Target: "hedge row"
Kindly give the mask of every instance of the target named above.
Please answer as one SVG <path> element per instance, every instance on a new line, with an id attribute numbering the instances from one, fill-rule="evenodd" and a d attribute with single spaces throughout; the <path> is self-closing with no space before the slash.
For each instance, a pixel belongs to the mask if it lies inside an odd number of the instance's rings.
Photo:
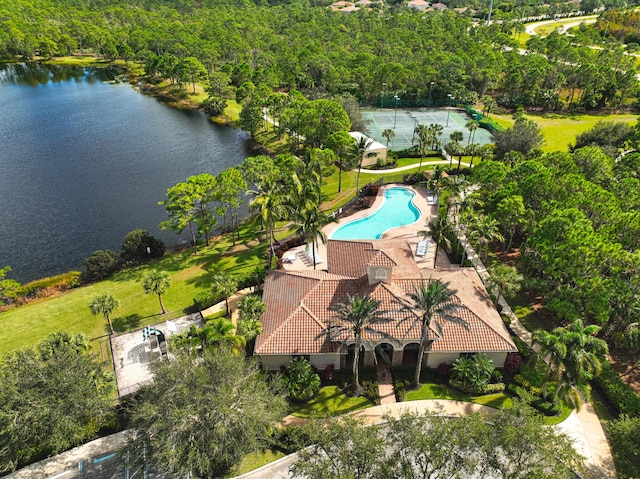
<path id="1" fill-rule="evenodd" d="M 600 388 L 607 398 L 612 406 L 616 408 L 618 414 L 626 414 L 633 417 L 640 417 L 640 396 L 633 391 L 628 384 L 624 382 L 618 373 L 614 370 L 609 362 L 605 362 L 601 373 L 594 381 L 596 385 Z"/>

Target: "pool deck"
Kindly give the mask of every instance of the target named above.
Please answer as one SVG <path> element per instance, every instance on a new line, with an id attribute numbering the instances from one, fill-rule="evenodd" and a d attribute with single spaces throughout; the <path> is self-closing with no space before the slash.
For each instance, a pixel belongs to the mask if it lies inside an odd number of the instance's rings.
<path id="1" fill-rule="evenodd" d="M 413 199 L 413 203 L 420 210 L 420 217 L 414 224 L 394 228 L 385 232 L 381 239 L 405 239 L 413 252 L 416 263 L 421 269 L 434 267 L 435 245 L 431 239 L 427 255 L 422 257 L 416 256 L 417 242 L 423 239 L 417 233 L 427 229 L 427 222 L 433 217 L 437 215 L 438 206 L 434 203 L 432 198 L 424 187 L 412 187 L 396 184 L 391 184 L 381 187 L 371 207 L 357 212 L 347 217 L 341 219 L 336 223 L 332 223 L 323 228 L 323 231 L 329 239 L 334 231 L 344 224 L 369 216 L 377 211 L 382 205 L 385 200 L 384 193 L 388 188 L 401 187 L 409 189 L 416 193 Z M 285 253 L 284 258 L 292 258 L 283 264 L 284 270 L 295 270 L 314 269 L 311 248 L 303 245 L 293 248 Z M 320 241 L 316 249 L 316 269 L 321 270 L 326 269 L 326 247 Z M 450 267 L 446 254 L 438 254 L 438 267 Z"/>

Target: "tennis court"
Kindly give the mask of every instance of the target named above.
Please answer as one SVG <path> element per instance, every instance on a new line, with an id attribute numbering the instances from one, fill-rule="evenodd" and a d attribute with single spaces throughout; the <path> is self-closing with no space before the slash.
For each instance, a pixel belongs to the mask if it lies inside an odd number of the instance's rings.
<path id="1" fill-rule="evenodd" d="M 402 150 L 408 148 L 417 143 L 417 138 L 414 134 L 415 127 L 420 124 L 428 125 L 434 123 L 443 125 L 443 132 L 440 138 L 442 144 L 448 143 L 451 132 L 458 131 L 463 132 L 464 138 L 461 145 L 467 145 L 470 132 L 465 126 L 470 117 L 462 110 L 452 109 L 399 109 L 384 109 L 362 110 L 364 119 L 370 122 L 367 127 L 367 135 L 386 146 L 387 141 L 381 134 L 386 129 L 393 129 L 396 135 L 389 143 L 389 150 Z M 494 142 L 490 132 L 482 128 L 477 128 L 472 142 L 482 145 Z"/>

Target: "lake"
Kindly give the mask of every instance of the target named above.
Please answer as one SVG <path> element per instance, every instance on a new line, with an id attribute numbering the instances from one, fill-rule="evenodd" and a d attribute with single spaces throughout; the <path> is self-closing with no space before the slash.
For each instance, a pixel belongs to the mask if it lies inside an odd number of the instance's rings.
<path id="1" fill-rule="evenodd" d="M 118 73 L 114 70 L 92 68 L 10 64 L 0 66 L 0 267 L 11 265 L 9 277 L 23 282 L 83 267 L 83 259 L 97 249 L 112 249 L 118 253 L 125 235 L 136 228 L 143 228 L 172 246 L 180 240 L 174 232 L 159 230 L 158 224 L 167 218 L 164 207 L 156 204 L 165 198 L 167 188 L 193 175 L 205 172 L 216 174 L 243 161 L 248 154 L 247 143 L 248 135 L 238 129 L 212 124 L 202 112 L 176 110 L 138 92 L 127 83 L 107 83 Z"/>

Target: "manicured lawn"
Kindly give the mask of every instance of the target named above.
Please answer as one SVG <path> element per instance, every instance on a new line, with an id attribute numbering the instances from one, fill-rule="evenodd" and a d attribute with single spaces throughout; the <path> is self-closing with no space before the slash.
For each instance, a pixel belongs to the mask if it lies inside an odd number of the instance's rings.
<path id="1" fill-rule="evenodd" d="M 568 144 L 575 142 L 576 136 L 590 129 L 599 121 L 618 121 L 634 123 L 638 121 L 638 115 L 629 114 L 619 115 L 610 114 L 606 115 L 570 114 L 544 113 L 546 114 L 526 114 L 525 117 L 532 120 L 538 124 L 544 137 L 545 141 L 541 148 L 546 152 L 559 151 L 568 151 Z M 491 117 L 503 126 L 508 126 L 514 124 L 511 115 L 496 115 L 492 114 Z"/>
<path id="2" fill-rule="evenodd" d="M 321 388 L 317 396 L 307 403 L 301 404 L 294 404 L 292 407 L 292 415 L 303 418 L 322 418 L 345 414 L 354 411 L 372 406 L 371 402 L 362 397 L 351 397 L 342 392 L 338 386 L 327 386 Z"/>
<path id="3" fill-rule="evenodd" d="M 283 457 L 286 455 L 283 452 L 272 449 L 267 449 L 257 452 L 251 453 L 244 457 L 240 463 L 229 471 L 224 477 L 227 478 L 232 478 L 247 473 Z"/>
<path id="4" fill-rule="evenodd" d="M 537 311 L 532 307 L 528 298 L 525 294 L 521 292 L 514 297 L 509 299 L 508 302 L 515 314 L 528 331 L 533 331 L 539 329 L 546 329 L 547 327 L 541 319 Z"/>
<path id="5" fill-rule="evenodd" d="M 108 326 L 102 316 L 92 316 L 88 306 L 90 301 L 97 295 L 103 293 L 112 293 L 120 303 L 112 318 L 116 331 L 123 332 L 184 315 L 186 310 L 191 306 L 195 295 L 211 288 L 210 275 L 222 271 L 237 276 L 245 276 L 263 264 L 266 245 L 249 249 L 242 243 L 254 235 L 246 230 L 238 246 L 234 249 L 227 238 L 212 241 L 211 245 L 196 256 L 189 252 L 170 255 L 146 265 L 120 272 L 106 280 L 69 291 L 59 296 L 0 313 L 0 354 L 35 344 L 53 332 L 61 330 L 84 333 L 93 339 L 108 334 Z M 171 277 L 172 285 L 163 297 L 164 303 L 169 312 L 166 316 L 161 315 L 157 296 L 145 294 L 141 284 L 143 277 L 152 269 L 166 271 Z"/>
<path id="6" fill-rule="evenodd" d="M 456 390 L 445 385 L 429 383 L 421 385 L 420 389 L 408 391 L 405 397 L 405 401 L 410 401 L 432 399 L 439 399 L 463 401 L 484 405 L 495 408 L 508 407 L 511 405 L 511 398 L 503 393 L 498 393 L 474 397 L 466 395 Z"/>

